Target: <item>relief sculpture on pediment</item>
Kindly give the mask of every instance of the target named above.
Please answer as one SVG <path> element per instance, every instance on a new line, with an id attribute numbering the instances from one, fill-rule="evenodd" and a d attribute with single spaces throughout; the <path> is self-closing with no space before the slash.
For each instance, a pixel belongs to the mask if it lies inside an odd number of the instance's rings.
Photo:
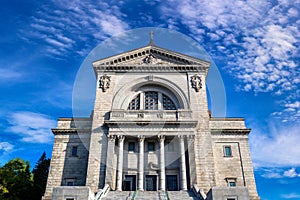
<path id="1" fill-rule="evenodd" d="M 153 54 L 150 54 L 144 58 L 143 62 L 146 64 L 157 64 L 158 60 L 157 59 Z"/>

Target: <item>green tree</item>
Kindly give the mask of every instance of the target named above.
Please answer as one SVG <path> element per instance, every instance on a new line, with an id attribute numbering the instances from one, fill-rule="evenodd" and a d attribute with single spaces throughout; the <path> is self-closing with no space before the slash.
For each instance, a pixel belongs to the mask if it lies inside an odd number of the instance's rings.
<path id="1" fill-rule="evenodd" d="M 44 194 L 46 186 L 49 169 L 50 163 L 50 159 L 47 159 L 46 157 L 46 153 L 44 152 L 36 164 L 34 169 L 32 171 L 33 175 L 34 189 L 34 195 L 33 200 L 40 200 L 41 198 Z"/>
<path id="2" fill-rule="evenodd" d="M 29 191 L 32 191 L 33 187 L 33 183 L 30 171 L 30 163 L 18 158 L 15 159 L 11 160 L 2 167 L 0 167 L 0 199 L 11 200 L 31 200 L 32 198 L 32 193 Z"/>

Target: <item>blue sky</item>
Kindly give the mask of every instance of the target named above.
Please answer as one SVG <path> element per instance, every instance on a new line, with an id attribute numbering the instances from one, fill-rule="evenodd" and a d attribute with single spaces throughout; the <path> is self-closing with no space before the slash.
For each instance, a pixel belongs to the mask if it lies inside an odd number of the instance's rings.
<path id="1" fill-rule="evenodd" d="M 0 3 L 1 27 L 0 36 L 0 89 L 1 93 L 0 104 L 0 163 L 3 164 L 11 158 L 20 157 L 34 164 L 45 150 L 50 157 L 53 139 L 50 129 L 56 126 L 56 118 L 72 116 L 72 93 L 77 73 L 90 51 L 106 39 L 132 29 L 144 27 L 159 27 L 181 32 L 199 43 L 209 54 L 218 68 L 226 89 L 226 112 L 228 117 L 245 117 L 247 126 L 252 129 L 250 136 L 250 143 L 258 191 L 263 200 L 300 199 L 300 97 L 299 46 L 300 0 L 265 1 L 261 0 L 242 1 L 232 0 L 195 1 L 189 0 L 169 0 L 107 1 L 77 0 L 73 1 L 65 0 L 33 1 L 5 0 Z M 149 41 L 146 37 L 144 46 Z"/>

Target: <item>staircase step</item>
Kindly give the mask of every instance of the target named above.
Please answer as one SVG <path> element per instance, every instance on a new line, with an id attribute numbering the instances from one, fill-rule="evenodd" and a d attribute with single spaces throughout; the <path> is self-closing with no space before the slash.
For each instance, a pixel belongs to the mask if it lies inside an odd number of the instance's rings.
<path id="1" fill-rule="evenodd" d="M 107 196 L 101 199 L 106 200 L 128 200 L 126 199 L 130 200 L 129 199 L 131 200 L 133 196 L 134 191 L 111 191 L 106 195 Z"/>
<path id="2" fill-rule="evenodd" d="M 195 194 L 191 191 L 168 191 L 168 196 L 170 200 L 199 200 L 199 198 L 195 196 Z"/>

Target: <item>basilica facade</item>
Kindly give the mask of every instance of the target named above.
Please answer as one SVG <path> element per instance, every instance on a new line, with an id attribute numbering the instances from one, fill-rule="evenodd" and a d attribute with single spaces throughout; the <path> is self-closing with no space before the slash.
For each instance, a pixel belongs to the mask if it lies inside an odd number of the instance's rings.
<path id="1" fill-rule="evenodd" d="M 52 129 L 54 140 L 50 170 L 44 200 L 53 199 L 71 200 L 86 199 L 101 199 L 99 192 L 104 193 L 103 188 L 109 191 L 108 196 L 116 191 L 166 191 L 166 193 L 173 191 L 194 191 L 198 199 L 252 199 L 259 199 L 256 188 L 248 141 L 248 135 L 251 129 L 246 128 L 244 118 L 214 118 L 208 110 L 208 106 L 206 86 L 206 77 L 210 66 L 210 62 L 159 47 L 151 41 L 147 46 L 99 60 L 92 63 L 97 80 L 97 87 L 95 96 L 94 109 L 90 117 L 86 118 L 59 118 L 57 127 Z"/>

